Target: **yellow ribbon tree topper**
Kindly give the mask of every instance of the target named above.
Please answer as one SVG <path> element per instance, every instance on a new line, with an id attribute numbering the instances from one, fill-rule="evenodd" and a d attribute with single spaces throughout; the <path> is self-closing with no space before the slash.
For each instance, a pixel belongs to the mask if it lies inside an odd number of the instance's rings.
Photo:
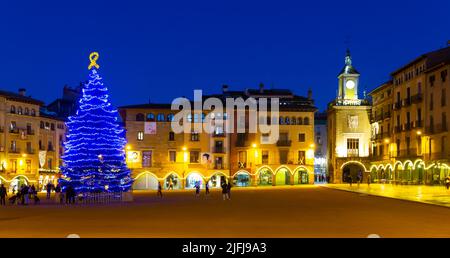
<path id="1" fill-rule="evenodd" d="M 98 60 L 99 56 L 98 52 L 92 52 L 89 57 L 90 61 L 90 63 L 88 67 L 89 71 L 92 67 L 98 68 L 96 69 L 99 69 L 99 65 L 95 62 Z"/>

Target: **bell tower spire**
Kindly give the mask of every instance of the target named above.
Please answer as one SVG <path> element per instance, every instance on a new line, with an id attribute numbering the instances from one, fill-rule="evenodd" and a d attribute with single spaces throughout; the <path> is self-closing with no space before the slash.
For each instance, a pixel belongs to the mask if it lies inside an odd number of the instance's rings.
<path id="1" fill-rule="evenodd" d="M 359 72 L 353 67 L 351 54 L 349 49 L 347 48 L 345 58 L 345 63 L 343 68 L 338 76 L 339 83 L 338 94 L 337 98 L 340 102 L 345 103 L 353 103 L 354 101 L 359 99 L 358 94 Z"/>

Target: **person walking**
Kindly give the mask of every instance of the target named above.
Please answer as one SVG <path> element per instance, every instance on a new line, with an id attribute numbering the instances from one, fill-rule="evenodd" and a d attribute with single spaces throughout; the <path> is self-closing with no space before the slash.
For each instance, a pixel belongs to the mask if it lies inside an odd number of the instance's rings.
<path id="1" fill-rule="evenodd" d="M 168 189 L 170 190 L 173 190 L 173 182 L 170 178 L 169 185 Z"/>
<path id="2" fill-rule="evenodd" d="M 352 186 L 352 178 L 350 174 L 347 178 L 349 179 L 347 179 L 348 181 L 351 188 Z"/>
<path id="3" fill-rule="evenodd" d="M 450 175 L 446 177 L 445 181 L 446 189 L 448 190 L 450 187 Z"/>
<path id="4" fill-rule="evenodd" d="M 61 187 L 59 183 L 58 183 L 56 187 L 55 188 L 55 202 L 58 203 L 58 202 L 60 203 L 62 202 L 61 195 Z"/>
<path id="5" fill-rule="evenodd" d="M 228 186 L 224 181 L 221 185 L 222 191 L 223 200 L 226 200 L 227 196 Z"/>
<path id="6" fill-rule="evenodd" d="M 29 187 L 26 185 L 24 185 L 22 189 L 23 203 L 24 205 L 28 205 L 29 199 Z"/>
<path id="7" fill-rule="evenodd" d="M 46 198 L 49 199 L 50 199 L 52 187 L 52 185 L 49 181 L 46 186 L 46 190 L 47 194 Z"/>
<path id="8" fill-rule="evenodd" d="M 163 197 L 162 192 L 162 187 L 160 182 L 158 182 L 157 197 L 158 195 L 161 199 Z"/>
<path id="9" fill-rule="evenodd" d="M 210 192 L 209 187 L 209 182 L 210 181 L 206 182 L 205 187 L 205 196 L 207 197 L 208 196 Z"/>
<path id="10" fill-rule="evenodd" d="M 367 182 L 369 188 L 370 186 L 371 180 L 371 176 L 370 173 L 367 177 Z"/>
<path id="11" fill-rule="evenodd" d="M 7 190 L 6 189 L 3 184 L 1 184 L 0 189 L 0 205 L 6 205 Z"/>
<path id="12" fill-rule="evenodd" d="M 231 200 L 231 189 L 232 187 L 231 182 L 228 182 L 227 187 L 227 199 L 230 200 Z"/>
<path id="13" fill-rule="evenodd" d="M 197 198 L 200 194 L 200 182 L 196 182 L 195 187 L 196 188 L 195 195 Z"/>

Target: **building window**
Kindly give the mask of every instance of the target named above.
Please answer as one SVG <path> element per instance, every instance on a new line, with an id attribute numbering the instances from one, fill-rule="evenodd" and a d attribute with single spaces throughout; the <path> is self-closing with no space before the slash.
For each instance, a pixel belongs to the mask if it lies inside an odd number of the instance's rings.
<path id="1" fill-rule="evenodd" d="M 290 125 L 290 121 L 289 117 L 286 117 L 285 119 L 285 123 L 286 125 Z"/>
<path id="2" fill-rule="evenodd" d="M 296 125 L 296 118 L 294 117 L 292 117 L 291 122 L 292 125 Z"/>
<path id="3" fill-rule="evenodd" d="M 444 82 L 446 81 L 447 74 L 447 70 L 443 70 L 442 72 L 441 70 L 441 81 Z"/>
<path id="4" fill-rule="evenodd" d="M 279 117 L 279 124 L 282 125 L 284 124 L 284 117 Z"/>
<path id="5" fill-rule="evenodd" d="M 309 125 L 310 122 L 309 117 L 305 117 L 303 123 L 305 125 Z"/>
<path id="6" fill-rule="evenodd" d="M 166 121 L 165 120 L 165 118 L 164 114 L 161 113 L 157 115 L 157 121 L 162 122 Z"/>
<path id="7" fill-rule="evenodd" d="M 298 141 L 301 142 L 305 142 L 305 134 L 304 133 L 300 133 L 298 136 Z"/>
<path id="8" fill-rule="evenodd" d="M 173 132 L 169 132 L 169 141 L 175 141 L 175 133 Z"/>
<path id="9" fill-rule="evenodd" d="M 357 138 L 348 138 L 347 141 L 347 156 L 350 157 L 355 157 L 359 156 L 359 139 Z"/>
<path id="10" fill-rule="evenodd" d="M 144 114 L 140 113 L 139 112 L 136 116 L 136 121 L 144 121 Z"/>
<path id="11" fill-rule="evenodd" d="M 142 141 L 144 140 L 144 132 L 140 131 L 137 133 L 137 140 Z"/>
<path id="12" fill-rule="evenodd" d="M 176 162 L 176 151 L 169 151 L 169 161 L 172 162 Z"/>
<path id="13" fill-rule="evenodd" d="M 167 121 L 170 122 L 174 121 L 174 114 L 168 114 L 167 117 Z"/>
<path id="14" fill-rule="evenodd" d="M 22 111 L 22 107 L 18 107 L 17 112 L 20 116 L 21 115 L 24 113 Z"/>
<path id="15" fill-rule="evenodd" d="M 429 77 L 429 82 L 431 87 L 434 86 L 435 76 L 433 75 Z"/>
<path id="16" fill-rule="evenodd" d="M 48 169 L 52 170 L 50 169 L 53 169 L 53 165 L 52 158 L 48 158 L 48 163 L 47 161 Z"/>
<path id="17" fill-rule="evenodd" d="M 152 165 L 152 151 L 143 151 L 142 154 L 142 167 L 151 167 Z"/>
<path id="18" fill-rule="evenodd" d="M 238 154 L 238 168 L 246 168 L 247 166 L 247 152 L 245 151 L 239 151 Z"/>
<path id="19" fill-rule="evenodd" d="M 155 121 L 155 117 L 153 113 L 148 113 L 146 117 L 146 121 Z"/>
<path id="20" fill-rule="evenodd" d="M 29 115 L 29 108 L 25 107 L 24 112 L 25 115 Z"/>
<path id="21" fill-rule="evenodd" d="M 199 141 L 199 136 L 198 132 L 192 132 L 191 135 L 191 141 Z"/>
<path id="22" fill-rule="evenodd" d="M 265 150 L 263 150 L 262 153 L 262 164 L 269 164 L 269 151 Z"/>
<path id="23" fill-rule="evenodd" d="M 190 151 L 190 163 L 199 163 L 199 151 Z"/>
<path id="24" fill-rule="evenodd" d="M 31 173 L 31 160 L 26 160 L 26 173 Z"/>
<path id="25" fill-rule="evenodd" d="M 10 108 L 10 113 L 13 113 L 13 115 L 16 111 L 15 105 L 14 107 L 13 104 Z"/>
<path id="26" fill-rule="evenodd" d="M 55 124 L 53 123 L 51 123 L 51 130 L 54 131 L 55 129 Z"/>
<path id="27" fill-rule="evenodd" d="M 41 121 L 40 124 L 40 129 L 44 129 L 45 127 L 45 125 L 43 121 Z"/>
<path id="28" fill-rule="evenodd" d="M 35 109 L 31 109 L 31 116 L 36 116 L 36 112 Z"/>
<path id="29" fill-rule="evenodd" d="M 53 146 L 52 141 L 48 141 L 48 151 L 54 151 L 54 150 Z"/>
<path id="30" fill-rule="evenodd" d="M 442 129 L 443 131 L 447 131 L 447 127 L 446 114 L 447 113 L 443 112 L 441 117 L 442 121 Z"/>
<path id="31" fill-rule="evenodd" d="M 305 165 L 306 163 L 305 156 L 306 158 L 305 151 L 298 151 L 298 164 L 301 165 Z"/>

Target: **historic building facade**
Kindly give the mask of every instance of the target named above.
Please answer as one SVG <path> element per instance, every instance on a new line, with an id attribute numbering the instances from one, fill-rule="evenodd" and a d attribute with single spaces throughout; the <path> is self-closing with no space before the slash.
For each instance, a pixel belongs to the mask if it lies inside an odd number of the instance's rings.
<path id="1" fill-rule="evenodd" d="M 62 151 L 61 143 L 63 142 L 65 135 L 65 126 L 63 121 L 54 117 L 43 109 L 43 102 L 26 96 L 26 89 L 20 89 L 18 93 L 0 91 L 0 160 L 1 164 L 0 177 L 0 183 L 8 186 L 10 190 L 15 189 L 22 184 L 33 184 L 40 189 L 49 181 L 56 182 L 59 175 L 60 158 Z"/>
<path id="2" fill-rule="evenodd" d="M 424 54 L 391 73 L 392 80 L 379 86 L 370 93 L 373 100 L 372 123 L 372 139 L 371 156 L 373 161 L 370 168 L 372 181 L 377 182 L 388 182 L 402 184 L 441 184 L 448 175 L 449 153 L 449 141 L 447 116 L 450 112 L 448 101 L 450 62 L 450 47 L 440 49 Z"/>
<path id="3" fill-rule="evenodd" d="M 253 133 L 248 132 L 239 133 L 235 129 L 231 132 L 226 131 L 229 114 L 225 113 L 214 113 L 214 117 L 223 121 L 222 125 L 214 124 L 213 133 L 195 131 L 195 123 L 205 124 L 204 117 L 215 111 L 205 110 L 200 112 L 194 111 L 186 117 L 186 121 L 192 125 L 191 133 L 173 133 L 171 123 L 178 110 L 171 110 L 171 104 L 151 104 L 135 105 L 120 107 L 119 112 L 126 126 L 128 144 L 127 149 L 127 162 L 132 171 L 135 180 L 134 189 L 155 189 L 159 181 L 166 188 L 191 188 L 200 182 L 203 186 L 206 182 L 212 187 L 220 187 L 222 181 L 232 180 L 235 186 L 310 184 L 314 182 L 314 116 L 315 108 L 310 91 L 307 97 L 297 96 L 288 90 L 266 89 L 261 84 L 259 89 L 248 89 L 244 91 L 230 91 L 227 86 L 223 86 L 222 93 L 203 97 L 220 99 L 225 105 L 226 99 L 241 99 L 255 98 L 257 102 L 261 98 L 279 98 L 279 117 L 269 117 L 268 122 L 279 126 L 279 140 L 275 143 L 267 143 L 267 135 L 259 132 Z M 244 118 L 247 129 L 250 122 L 248 118 Z M 236 123 L 231 126 L 236 129 Z"/>
<path id="4" fill-rule="evenodd" d="M 363 179 L 368 172 L 370 139 L 371 132 L 370 125 L 370 114 L 371 106 L 369 101 L 365 99 L 360 99 L 358 94 L 360 73 L 353 67 L 350 52 L 347 51 L 344 67 L 338 76 L 338 91 L 337 98 L 329 104 L 327 112 L 328 158 L 329 182 L 338 183 L 346 182 L 350 180 L 355 181 L 359 177 Z"/>
<path id="5" fill-rule="evenodd" d="M 327 146 L 328 148 L 327 141 L 327 116 L 326 112 L 320 113 L 319 112 L 315 114 L 314 122 L 315 122 L 314 126 L 315 134 L 314 132 L 315 142 L 314 166 L 315 178 L 315 182 L 322 183 L 327 182 L 328 174 L 328 169 Z"/>

